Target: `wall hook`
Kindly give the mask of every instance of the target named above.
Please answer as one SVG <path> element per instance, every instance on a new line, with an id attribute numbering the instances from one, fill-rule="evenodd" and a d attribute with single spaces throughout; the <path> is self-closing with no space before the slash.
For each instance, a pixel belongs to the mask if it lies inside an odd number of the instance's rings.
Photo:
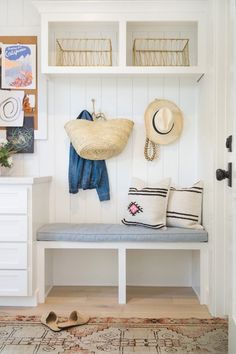
<path id="1" fill-rule="evenodd" d="M 105 114 L 101 112 L 96 113 L 95 108 L 95 100 L 94 98 L 90 101 L 92 101 L 93 109 L 92 116 L 94 121 L 95 120 L 107 120 Z"/>

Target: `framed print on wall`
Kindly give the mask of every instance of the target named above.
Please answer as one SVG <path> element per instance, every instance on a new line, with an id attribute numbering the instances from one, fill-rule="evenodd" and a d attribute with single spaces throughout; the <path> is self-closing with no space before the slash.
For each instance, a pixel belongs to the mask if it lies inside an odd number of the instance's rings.
<path id="1" fill-rule="evenodd" d="M 13 146 L 17 152 L 18 153 L 34 153 L 34 117 L 32 116 L 33 117 L 28 117 L 24 118 L 24 122 L 23 127 L 8 127 L 7 130 L 6 135 L 7 139 Z"/>
<path id="2" fill-rule="evenodd" d="M 24 113 L 23 109 L 23 105 L 24 91 L 14 90 L 0 90 L 0 127 L 19 127 L 23 126 Z"/>
<path id="3" fill-rule="evenodd" d="M 36 55 L 36 85 L 35 89 L 22 88 L 25 94 L 23 105 L 24 111 L 24 116 L 27 117 L 34 116 L 34 139 L 38 140 L 42 140 L 47 139 L 47 78 L 39 74 L 37 68 L 40 64 L 40 57 L 38 57 L 38 53 L 40 49 L 40 43 L 39 38 L 38 29 L 32 28 L 31 31 L 32 35 L 30 36 L 27 35 L 28 30 L 21 29 L 16 35 L 15 30 L 11 30 L 7 27 L 6 31 L 2 31 L 0 38 L 0 53 L 2 45 L 8 45 L 6 44 L 14 45 L 19 44 L 28 46 L 35 45 Z M 0 59 L 0 88 L 1 86 L 1 61 Z M 2 129 L 5 129 L 0 127 L 0 134 Z"/>
<path id="4" fill-rule="evenodd" d="M 36 89 L 36 45 L 32 44 L 2 44 L 2 88 L 9 89 Z"/>

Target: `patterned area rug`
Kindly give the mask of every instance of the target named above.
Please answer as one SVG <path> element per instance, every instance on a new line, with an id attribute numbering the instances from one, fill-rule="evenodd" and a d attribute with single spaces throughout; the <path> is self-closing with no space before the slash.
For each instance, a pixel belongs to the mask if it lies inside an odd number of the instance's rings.
<path id="1" fill-rule="evenodd" d="M 208 319 L 204 320 L 196 319 L 186 319 L 182 320 L 166 319 L 149 319 L 131 318 L 127 319 L 117 318 L 92 318 L 87 325 L 76 327 L 56 333 L 41 324 L 39 318 L 34 316 L 19 316 L 15 317 L 0 317 L 0 353 L 9 354 L 41 354 L 52 353 L 57 354 L 61 353 L 70 354 L 78 353 L 87 354 L 129 354 L 133 353 L 146 354 L 167 354 L 171 353 L 180 354 L 190 353 L 199 354 L 227 354 L 227 321 L 223 319 Z"/>

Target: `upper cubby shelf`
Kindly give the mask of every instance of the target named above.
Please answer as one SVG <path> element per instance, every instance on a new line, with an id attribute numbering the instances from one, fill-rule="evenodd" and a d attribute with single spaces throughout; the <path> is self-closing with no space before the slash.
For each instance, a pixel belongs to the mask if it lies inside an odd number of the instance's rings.
<path id="1" fill-rule="evenodd" d="M 205 9 L 202 1 L 200 6 L 198 1 L 173 0 L 178 6 L 171 4 L 175 11 L 170 11 L 170 1 L 134 1 L 83 1 L 41 1 L 33 1 L 41 14 L 41 72 L 47 74 L 89 74 L 150 75 L 190 75 L 198 78 L 205 73 L 205 57 L 206 49 L 205 36 L 206 28 Z"/>

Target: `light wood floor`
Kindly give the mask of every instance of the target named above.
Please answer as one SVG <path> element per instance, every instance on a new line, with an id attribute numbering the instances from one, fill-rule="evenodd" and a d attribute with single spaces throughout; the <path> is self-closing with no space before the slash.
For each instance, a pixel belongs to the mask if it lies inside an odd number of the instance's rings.
<path id="1" fill-rule="evenodd" d="M 52 310 L 61 315 L 68 315 L 71 311 L 76 309 L 88 314 L 92 317 L 96 316 L 131 317 L 144 317 L 159 318 L 163 317 L 180 318 L 188 318 L 192 317 L 203 318 L 211 318 L 206 306 L 200 304 L 192 288 L 186 287 L 177 288 L 169 287 L 127 287 L 127 305 L 121 305 L 117 304 L 117 287 L 65 287 L 57 286 L 52 289 L 47 298 L 45 303 L 33 308 L 11 307 L 0 307 L 0 315 L 41 315 L 46 312 Z"/>

